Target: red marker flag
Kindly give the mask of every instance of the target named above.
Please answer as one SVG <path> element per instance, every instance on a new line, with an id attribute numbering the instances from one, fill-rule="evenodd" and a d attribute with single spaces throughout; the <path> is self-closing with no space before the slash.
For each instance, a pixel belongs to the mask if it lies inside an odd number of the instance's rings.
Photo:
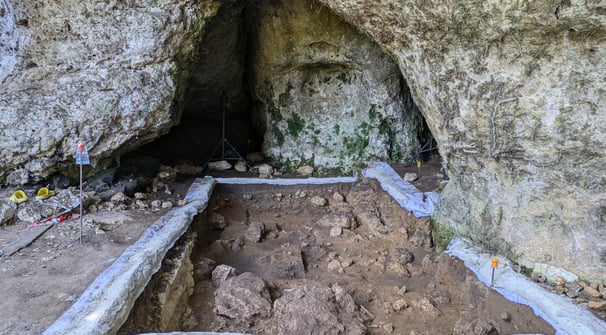
<path id="1" fill-rule="evenodd" d="M 90 165 L 90 160 L 89 156 L 88 151 L 84 142 L 80 141 L 79 141 L 76 148 L 76 152 L 75 156 L 76 164 L 81 165 Z"/>

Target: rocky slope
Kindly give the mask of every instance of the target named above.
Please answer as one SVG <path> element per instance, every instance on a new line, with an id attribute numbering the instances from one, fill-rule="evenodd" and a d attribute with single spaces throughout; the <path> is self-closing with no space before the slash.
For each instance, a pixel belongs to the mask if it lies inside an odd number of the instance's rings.
<path id="1" fill-rule="evenodd" d="M 289 9 L 283 12 L 273 11 L 265 1 L 249 2 L 260 13 L 275 15 L 257 25 L 261 36 L 256 69 L 267 69 L 298 57 L 312 56 L 311 64 L 331 65 L 335 76 L 325 76 L 326 68 L 310 67 L 308 78 L 293 70 L 291 83 L 279 73 L 255 73 L 261 81 L 249 91 L 256 104 L 265 103 L 266 109 L 281 102 L 296 103 L 303 108 L 277 107 L 281 120 L 259 122 L 265 129 L 266 152 L 278 158 L 290 158 L 290 147 L 312 151 L 314 159 L 345 164 L 362 156 L 344 155 L 341 163 L 327 148 L 343 152 L 342 145 L 313 150 L 313 134 L 327 139 L 329 129 L 312 127 L 306 142 L 284 136 L 281 152 L 279 134 L 299 134 L 303 114 L 323 106 L 331 125 L 350 122 L 343 130 L 367 124 L 367 132 L 338 134 L 342 144 L 347 136 L 361 135 L 369 147 L 356 153 L 360 155 L 376 150 L 383 158 L 394 152 L 385 143 L 405 144 L 413 130 L 393 117 L 412 103 L 396 93 L 400 75 L 410 88 L 410 94 L 437 141 L 451 180 L 443 193 L 434 220 L 439 238 L 462 233 L 533 268 L 545 270 L 547 266 L 561 267 L 589 279 L 604 279 L 606 268 L 606 116 L 602 106 L 605 99 L 606 3 L 597 0 L 517 1 L 349 0 L 310 2 L 313 13 L 302 14 L 298 2 L 272 1 L 271 6 Z M 43 4 L 0 0 L 0 181 L 15 184 L 37 181 L 73 163 L 73 143 L 82 136 L 87 142 L 97 165 L 161 136 L 180 120 L 189 69 L 206 23 L 215 14 L 221 2 L 176 1 L 106 2 L 64 0 Z M 338 80 L 338 73 L 349 71 L 347 65 L 357 69 L 355 80 L 342 83 L 349 96 L 327 86 L 319 79 Z M 396 140 L 381 133 L 381 121 L 370 121 L 372 105 L 382 106 L 374 114 L 403 131 Z M 289 16 L 301 18 L 306 33 L 292 35 Z M 310 36 L 325 41 L 298 52 L 296 47 Z M 341 108 L 357 110 L 350 119 L 333 117 Z M 311 83 L 311 91 L 324 91 L 325 97 L 300 89 L 303 83 Z M 377 50 L 382 49 L 396 62 L 369 60 L 373 57 L 388 58 Z M 356 29 L 329 17 L 329 9 Z M 368 37 L 352 34 L 355 29 Z M 298 37 L 293 42 L 283 36 Z"/>

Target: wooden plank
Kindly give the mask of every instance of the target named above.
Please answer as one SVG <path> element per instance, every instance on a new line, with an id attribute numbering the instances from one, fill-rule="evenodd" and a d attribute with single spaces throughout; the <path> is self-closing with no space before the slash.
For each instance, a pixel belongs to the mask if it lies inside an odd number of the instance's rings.
<path id="1" fill-rule="evenodd" d="M 21 249 L 26 247 L 33 243 L 36 239 L 54 225 L 52 224 L 42 224 L 31 228 L 27 228 L 26 233 L 20 238 L 9 245 L 4 249 L 0 251 L 0 257 L 9 256 L 15 253 Z"/>

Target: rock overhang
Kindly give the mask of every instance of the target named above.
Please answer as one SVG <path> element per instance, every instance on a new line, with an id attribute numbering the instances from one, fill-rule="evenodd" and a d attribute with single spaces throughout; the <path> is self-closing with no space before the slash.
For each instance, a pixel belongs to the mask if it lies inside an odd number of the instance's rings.
<path id="1" fill-rule="evenodd" d="M 599 2 L 573 3 L 555 1 L 529 4 L 486 2 L 480 5 L 472 1 L 441 3 L 382 1 L 324 1 L 320 2 L 366 35 L 394 58 L 398 68 L 410 86 L 412 98 L 419 108 L 439 145 L 439 149 L 453 180 L 442 198 L 437 217 L 444 225 L 457 227 L 468 221 L 459 231 L 473 236 L 489 221 L 499 236 L 498 244 L 529 262 L 559 264 L 587 278 L 598 278 L 606 266 L 601 255 L 605 254 L 603 214 L 604 166 L 603 115 L 599 111 L 605 94 L 602 86 L 590 84 L 602 82 L 605 76 L 600 60 L 605 56 L 603 7 Z M 115 72 L 107 72 L 107 66 L 120 61 L 120 53 L 112 59 L 111 43 L 102 43 L 102 52 L 91 53 L 95 58 L 79 64 L 77 56 L 66 59 L 45 59 L 42 46 L 52 29 L 60 31 L 63 41 L 54 41 L 48 55 L 61 55 L 53 51 L 59 46 L 90 39 L 88 35 L 75 36 L 94 21 L 82 15 L 82 20 L 61 21 L 59 16 L 41 30 L 39 24 L 54 4 L 37 11 L 22 4 L 6 2 L 4 10 L 9 19 L 1 29 L 5 45 L 13 45 L 18 37 L 27 42 L 18 49 L 1 50 L 18 64 L 1 68 L 7 94 L 0 101 L 5 121 L 2 125 L 4 165 L 1 176 L 15 183 L 36 181 L 70 160 L 70 148 L 82 131 L 88 131 L 101 157 L 111 158 L 115 154 L 151 140 L 174 125 L 175 118 L 161 114 L 172 109 L 179 116 L 180 107 L 170 108 L 183 92 L 179 64 L 185 64 L 199 38 L 181 39 L 202 32 L 209 18 L 215 15 L 219 2 L 207 7 L 175 2 L 153 9 L 153 17 L 170 17 L 170 22 L 184 22 L 185 30 L 173 30 L 161 35 L 168 46 L 184 45 L 182 54 L 160 53 L 162 66 L 157 66 L 146 56 L 130 58 Z M 96 13 L 111 13 L 112 17 L 96 14 L 96 20 L 115 19 L 114 14 L 127 18 L 134 12 L 120 4 L 106 8 L 99 4 Z M 103 123 L 121 124 L 111 129 L 112 135 L 103 137 L 97 126 L 82 121 L 81 114 L 90 119 L 100 116 Z M 133 76 L 143 75 L 133 83 L 147 87 L 135 94 L 131 82 L 117 78 L 134 66 Z M 117 106 L 134 104 L 135 119 L 131 120 L 113 112 Z M 85 102 L 79 106 L 87 113 L 71 115 L 70 94 Z M 14 125 L 24 120 L 38 120 L 48 127 Z M 85 14 L 89 3 L 73 7 L 74 14 Z M 145 78 L 150 72 L 153 85 L 160 81 L 162 87 L 145 86 Z M 117 90 L 107 90 L 112 77 L 119 82 Z M 38 91 L 45 79 L 52 83 L 47 91 Z M 565 246 L 536 251 L 536 245 Z M 163 98 L 145 102 L 137 99 L 151 96 Z M 154 108 L 163 112 L 152 116 L 147 111 Z M 102 33 L 104 29 L 96 26 L 89 31 Z M 106 104 L 99 113 L 97 102 Z M 137 20 L 125 20 L 121 22 L 136 24 Z M 60 99 L 50 99 L 55 91 Z M 331 45 L 316 45 L 323 50 Z M 148 132 L 129 129 L 154 129 Z M 125 127 L 130 135 L 122 136 Z M 165 77 L 173 82 L 161 82 Z"/>

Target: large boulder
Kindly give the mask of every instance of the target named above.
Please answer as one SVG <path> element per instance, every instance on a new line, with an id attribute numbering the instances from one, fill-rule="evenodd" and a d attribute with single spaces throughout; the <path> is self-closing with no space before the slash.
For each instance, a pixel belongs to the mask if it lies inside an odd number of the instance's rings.
<path id="1" fill-rule="evenodd" d="M 286 290 L 282 296 L 274 302 L 274 326 L 277 334 L 307 335 L 316 334 L 338 335 L 343 334 L 367 334 L 367 329 L 363 323 L 367 317 L 362 313 L 349 294 L 344 289 L 337 285 L 331 288 L 312 282 L 308 282 Z"/>
<path id="2" fill-rule="evenodd" d="M 461 234 L 469 236 L 496 252 L 504 253 L 528 266 L 554 265 L 568 269 L 586 278 L 605 279 L 606 262 L 606 116 L 604 112 L 606 69 L 603 64 L 606 54 L 606 6 L 603 1 L 474 1 L 320 0 L 394 55 L 418 105 L 437 141 L 451 180 L 442 194 L 433 218 L 439 233 L 448 235 Z"/>
<path id="3" fill-rule="evenodd" d="M 232 277 L 224 281 L 220 282 L 219 286 L 215 293 L 215 302 L 217 314 L 233 319 L 237 321 L 252 324 L 258 318 L 267 318 L 271 316 L 271 308 L 272 310 L 271 299 L 267 285 L 264 280 L 252 273 L 247 272 L 238 276 Z"/>
<path id="4" fill-rule="evenodd" d="M 347 173 L 358 170 L 374 160 L 407 161 L 418 151 L 418 131 L 421 126 L 421 118 L 409 95 L 408 89 L 395 62 L 380 47 L 326 8 L 308 1 L 293 0 L 272 2 L 258 9 L 254 16 L 258 23 L 253 52 L 254 92 L 257 99 L 254 121 L 264 134 L 263 150 L 266 155 L 282 162 L 293 171 L 300 165 L 313 165 L 320 174 L 336 170 Z"/>
<path id="5" fill-rule="evenodd" d="M 39 3 L 26 1 L 7 0 L 0 3 L 0 123 L 0 183 L 18 184 L 36 181 L 49 175 L 73 162 L 76 143 L 80 137 L 87 143 L 93 165 L 132 149 L 165 133 L 179 121 L 181 107 L 178 103 L 186 73 L 185 68 L 208 18 L 215 14 L 219 4 L 209 2 L 168 0 L 164 1 L 149 0 L 136 2 L 111 1 L 106 2 L 66 0 Z"/>

